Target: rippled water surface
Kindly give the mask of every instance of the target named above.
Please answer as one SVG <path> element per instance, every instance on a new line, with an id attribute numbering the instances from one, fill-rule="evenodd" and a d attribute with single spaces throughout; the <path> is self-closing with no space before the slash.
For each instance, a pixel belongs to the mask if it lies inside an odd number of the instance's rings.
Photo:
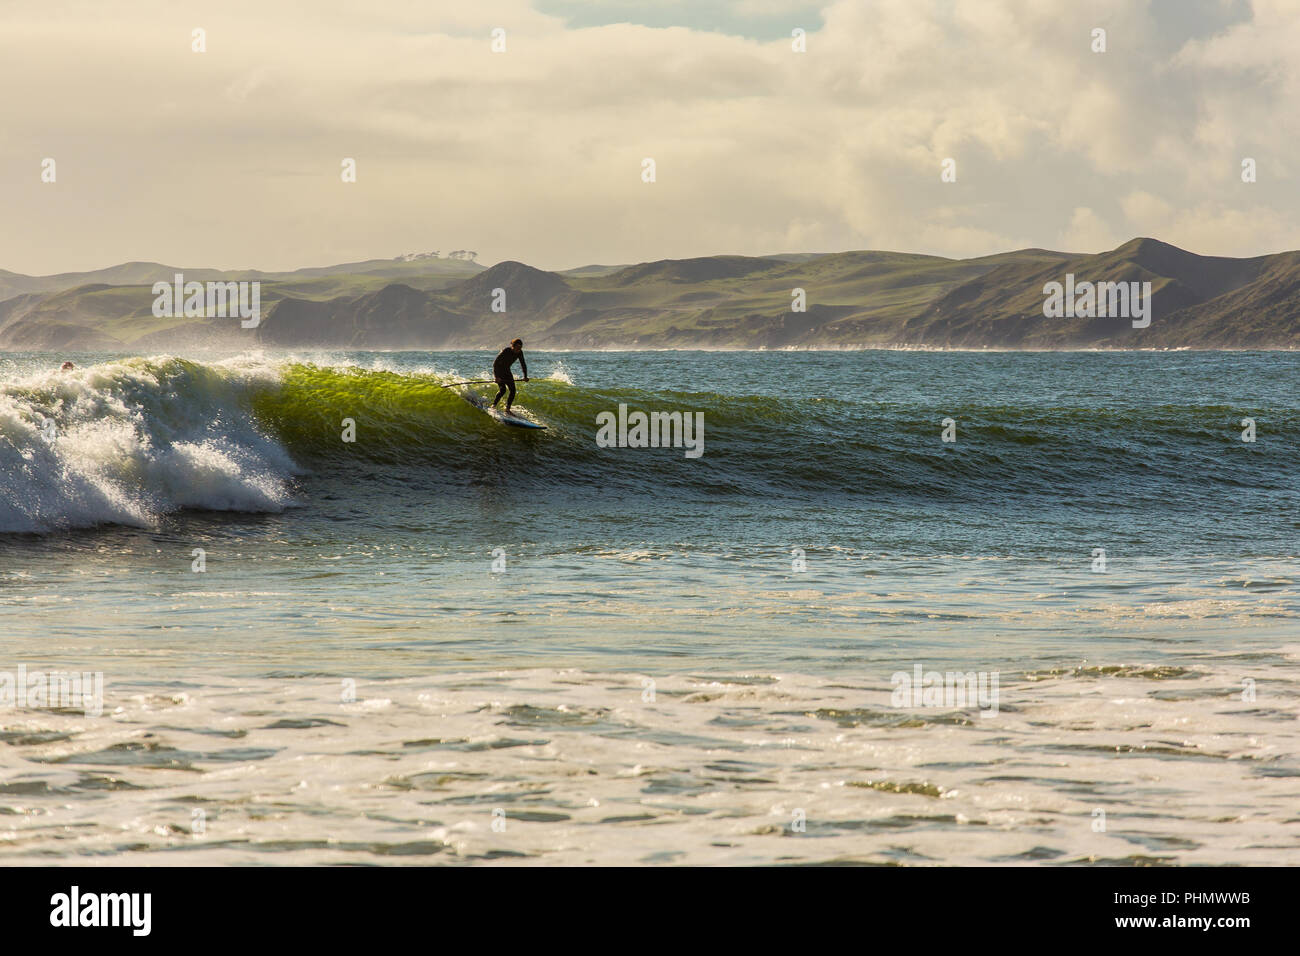
<path id="1" fill-rule="evenodd" d="M 54 373 L 63 355 L 0 355 L 0 669 L 103 671 L 104 712 L 5 706 L 0 688 L 0 858 L 159 862 L 457 862 L 1285 863 L 1297 861 L 1297 711 L 1300 356 L 1289 353 L 856 353 L 533 353 L 519 408 L 547 430 L 507 429 L 440 384 L 481 376 L 491 356 L 466 353 L 343 353 L 165 356 L 74 355 L 76 372 Z M 596 447 L 597 414 L 631 410 L 704 413 L 704 450 Z M 999 675 L 997 714 L 975 705 L 893 706 L 894 674 L 915 668 Z"/>

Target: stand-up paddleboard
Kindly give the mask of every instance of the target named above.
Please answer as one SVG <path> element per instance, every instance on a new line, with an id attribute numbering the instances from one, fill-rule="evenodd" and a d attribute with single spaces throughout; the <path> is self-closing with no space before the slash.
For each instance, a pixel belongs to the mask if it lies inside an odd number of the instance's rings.
<path id="1" fill-rule="evenodd" d="M 508 414 L 500 410 L 490 408 L 486 410 L 490 416 L 503 424 L 513 426 L 534 429 L 539 429 L 543 430 L 548 427 L 546 426 L 515 415 L 511 413 Z"/>
<path id="2" fill-rule="evenodd" d="M 490 405 L 486 400 L 475 394 L 465 396 L 467 401 L 499 422 L 506 425 L 525 428 L 545 430 L 547 426 L 532 421 L 511 413 L 507 413 Z"/>

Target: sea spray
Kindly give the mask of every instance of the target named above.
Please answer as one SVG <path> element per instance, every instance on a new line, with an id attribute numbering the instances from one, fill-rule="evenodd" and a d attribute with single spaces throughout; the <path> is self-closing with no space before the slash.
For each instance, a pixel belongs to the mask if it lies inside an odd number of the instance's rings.
<path id="1" fill-rule="evenodd" d="M 107 523 L 147 526 L 177 508 L 278 512 L 291 501 L 287 483 L 296 468 L 287 450 L 260 429 L 248 408 L 251 394 L 267 380 L 265 375 L 171 358 L 125 360 L 68 372 L 53 372 L 0 386 L 0 532 L 42 532 Z"/>

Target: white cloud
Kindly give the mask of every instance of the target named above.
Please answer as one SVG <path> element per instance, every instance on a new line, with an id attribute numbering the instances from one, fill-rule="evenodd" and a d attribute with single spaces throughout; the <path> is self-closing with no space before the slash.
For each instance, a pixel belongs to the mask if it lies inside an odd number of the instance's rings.
<path id="1" fill-rule="evenodd" d="M 1066 229 L 1061 233 L 1056 247 L 1067 251 L 1081 253 L 1097 253 L 1111 249 L 1123 243 L 1128 238 L 1117 234 L 1093 209 L 1086 207 L 1079 207 L 1074 209 Z"/>
<path id="2" fill-rule="evenodd" d="M 0 267 L 42 273 L 144 257 L 187 265 L 290 267 L 428 248 L 475 248 L 486 261 L 512 257 L 548 267 L 702 254 L 872 248 L 973 256 L 1027 244 L 1073 248 L 1145 235 L 1243 256 L 1296 245 L 1300 192 L 1291 181 L 1300 73 L 1300 3 L 1256 0 L 1253 20 L 1187 43 L 1169 41 L 1170 22 L 1127 0 L 1091 4 L 1014 0 L 955 5 L 937 0 L 845 0 L 827 6 L 805 54 L 792 53 L 787 39 L 764 42 L 712 32 L 619 25 L 572 29 L 521 0 L 460 5 L 419 0 L 319 0 L 307 11 L 248 0 L 183 5 L 155 0 L 109 7 L 95 0 L 10 0 L 0 41 L 0 84 L 13 91 L 0 122 L 0 202 L 12 227 L 0 235 Z M 1243 190 L 1238 165 L 1245 154 L 1260 160 L 1261 182 Z M 342 185 L 337 172 L 344 155 L 358 158 L 359 183 Z M 1100 23 L 1109 30 L 1110 53 L 1090 52 L 1090 29 Z M 59 160 L 59 184 L 39 184 L 39 160 Z M 957 158 L 958 183 L 939 183 L 939 161 Z M 190 29 L 208 29 L 207 54 L 189 52 Z M 644 155 L 660 163 L 657 184 L 638 179 Z M 508 53 L 490 53 L 489 30 L 506 28 Z M 760 2 L 753 14 L 782 13 Z"/>

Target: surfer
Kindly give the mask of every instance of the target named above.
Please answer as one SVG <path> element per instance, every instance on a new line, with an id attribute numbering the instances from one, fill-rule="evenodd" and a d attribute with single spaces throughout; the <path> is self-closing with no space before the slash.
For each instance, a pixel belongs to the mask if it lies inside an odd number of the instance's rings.
<path id="1" fill-rule="evenodd" d="M 62 365 L 60 371 L 67 371 L 74 370 L 75 368 L 74 364 L 70 361 L 65 361 Z"/>
<path id="2" fill-rule="evenodd" d="M 529 382 L 526 361 L 523 355 L 522 340 L 517 338 L 500 352 L 493 363 L 493 376 L 500 389 L 492 403 L 494 408 L 504 395 L 508 394 L 505 410 L 509 413 L 516 394 L 515 380 L 512 373 L 512 365 L 517 359 L 520 363 L 524 381 Z"/>

